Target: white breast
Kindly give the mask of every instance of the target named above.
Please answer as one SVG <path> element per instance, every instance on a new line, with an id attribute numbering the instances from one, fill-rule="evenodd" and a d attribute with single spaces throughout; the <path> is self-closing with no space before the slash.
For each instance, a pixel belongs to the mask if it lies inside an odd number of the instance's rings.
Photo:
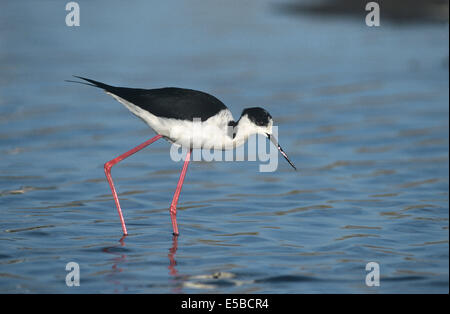
<path id="1" fill-rule="evenodd" d="M 227 109 L 222 110 L 217 114 L 202 122 L 200 118 L 193 121 L 181 120 L 169 118 L 158 117 L 114 94 L 106 92 L 124 105 L 134 114 L 140 118 L 156 132 L 175 144 L 191 148 L 200 148 L 209 149 L 213 148 L 220 149 L 233 149 L 233 138 L 229 135 L 228 122 L 234 120 L 231 112 Z"/>

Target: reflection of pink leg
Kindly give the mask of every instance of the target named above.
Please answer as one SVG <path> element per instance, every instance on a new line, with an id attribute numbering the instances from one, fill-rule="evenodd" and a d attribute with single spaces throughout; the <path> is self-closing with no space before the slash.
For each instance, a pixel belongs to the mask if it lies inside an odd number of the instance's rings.
<path id="1" fill-rule="evenodd" d="M 191 156 L 192 149 L 190 149 L 187 154 L 185 160 L 180 176 L 174 196 L 170 207 L 170 212 L 173 229 L 173 233 L 176 237 L 177 236 L 179 235 L 176 218 L 176 208 L 181 190 L 187 170 L 190 159 L 190 154 Z"/>
<path id="2" fill-rule="evenodd" d="M 176 235 L 173 236 L 173 241 L 171 249 L 170 248 L 169 253 L 168 255 L 170 263 L 168 267 L 170 271 L 170 275 L 177 275 L 177 271 L 175 268 L 176 265 L 175 256 L 177 250 L 178 242 L 177 242 L 178 240 Z"/>
<path id="3" fill-rule="evenodd" d="M 105 174 L 109 183 L 112 193 L 114 199 L 116 204 L 120 219 L 124 235 L 128 235 L 122 212 L 117 194 L 113 182 L 111 175 L 111 168 L 116 164 L 126 158 L 142 149 L 156 141 L 162 137 L 161 135 L 157 135 L 149 140 L 143 143 L 129 151 L 123 154 L 108 162 L 104 166 Z"/>

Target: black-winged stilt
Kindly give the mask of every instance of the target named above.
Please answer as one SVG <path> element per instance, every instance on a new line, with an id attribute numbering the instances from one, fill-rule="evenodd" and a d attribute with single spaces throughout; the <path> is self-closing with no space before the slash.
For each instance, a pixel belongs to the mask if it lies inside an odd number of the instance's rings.
<path id="1" fill-rule="evenodd" d="M 239 120 L 235 122 L 230 111 L 222 102 L 212 95 L 200 91 L 172 87 L 155 89 L 145 89 L 118 87 L 108 85 L 88 78 L 74 76 L 87 82 L 70 81 L 100 88 L 104 90 L 145 122 L 155 131 L 157 135 L 125 153 L 104 164 L 104 168 L 118 211 L 124 235 L 128 234 L 116 190 L 111 175 L 112 166 L 163 137 L 170 142 L 178 144 L 188 149 L 180 176 L 170 208 L 170 212 L 174 236 L 179 235 L 176 219 L 176 207 L 193 149 L 211 148 L 232 149 L 245 143 L 250 135 L 261 134 L 269 139 L 294 169 L 295 167 L 272 134 L 273 121 L 271 116 L 265 109 L 257 107 L 244 109 Z M 202 121 L 202 132 L 193 133 L 197 119 Z"/>

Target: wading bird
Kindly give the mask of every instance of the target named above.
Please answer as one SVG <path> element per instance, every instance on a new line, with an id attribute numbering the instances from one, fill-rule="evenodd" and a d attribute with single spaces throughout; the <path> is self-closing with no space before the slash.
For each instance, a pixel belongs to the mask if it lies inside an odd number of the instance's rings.
<path id="1" fill-rule="evenodd" d="M 178 183 L 170 207 L 170 213 L 174 236 L 179 235 L 176 217 L 176 207 L 193 149 L 211 148 L 232 149 L 245 143 L 250 135 L 261 134 L 269 139 L 294 169 L 295 167 L 272 134 L 273 121 L 271 115 L 262 108 L 256 107 L 244 109 L 239 120 L 235 122 L 230 111 L 222 102 L 212 95 L 196 90 L 170 87 L 166 88 L 148 89 L 117 87 L 79 76 L 74 76 L 87 82 L 70 81 L 100 88 L 120 102 L 135 115 L 140 118 L 157 133 L 157 135 L 125 153 L 105 163 L 104 168 L 119 215 L 124 235 L 128 234 L 116 190 L 111 175 L 111 168 L 119 162 L 149 145 L 161 138 L 165 139 L 188 149 Z M 202 133 L 193 132 L 195 120 L 202 120 Z"/>

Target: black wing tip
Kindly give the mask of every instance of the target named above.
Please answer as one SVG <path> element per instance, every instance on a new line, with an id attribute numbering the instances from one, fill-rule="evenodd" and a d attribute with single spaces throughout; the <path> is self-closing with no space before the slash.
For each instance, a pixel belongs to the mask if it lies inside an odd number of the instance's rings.
<path id="1" fill-rule="evenodd" d="M 75 81 L 71 80 L 66 80 L 64 81 L 69 82 L 87 85 L 104 89 L 106 90 L 112 87 L 112 86 L 90 79 L 81 76 L 73 75 L 72 75 L 73 77 L 86 81 L 86 82 Z M 87 82 L 89 83 L 86 83 Z"/>
<path id="2" fill-rule="evenodd" d="M 96 85 L 84 82 L 77 81 L 73 80 L 64 80 L 64 82 L 74 83 L 86 85 L 90 86 L 97 87 Z"/>

